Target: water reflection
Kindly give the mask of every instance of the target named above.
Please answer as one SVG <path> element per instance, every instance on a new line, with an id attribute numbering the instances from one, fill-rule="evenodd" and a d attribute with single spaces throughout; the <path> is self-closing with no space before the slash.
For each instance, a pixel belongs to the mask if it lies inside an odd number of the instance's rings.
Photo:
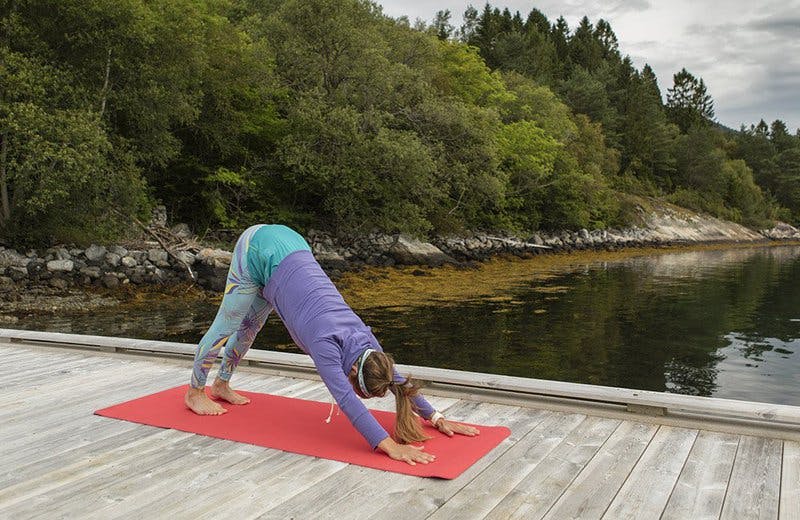
<path id="1" fill-rule="evenodd" d="M 792 404 L 800 404 L 800 357 L 796 338 L 800 337 L 800 297 L 795 289 L 800 281 L 800 247 L 782 247 L 720 251 L 703 251 L 634 258 L 618 262 L 577 266 L 557 277 L 514 288 L 493 301 L 461 301 L 452 305 L 371 312 L 373 321 L 381 324 L 384 346 L 397 352 L 404 363 L 424 358 L 437 366 L 490 372 L 567 381 Z"/>
<path id="2" fill-rule="evenodd" d="M 552 268 L 530 263 L 530 277 L 519 276 L 520 269 L 492 295 L 469 296 L 469 290 L 461 291 L 458 298 L 437 297 L 436 302 L 402 307 L 368 307 L 359 313 L 374 328 L 385 349 L 393 352 L 399 362 L 566 381 L 800 405 L 800 291 L 800 246 L 777 247 L 683 252 L 636 257 L 610 262 L 596 262 Z M 217 309 L 214 304 L 164 300 L 121 312 L 119 308 L 55 317 L 20 317 L 19 328 L 196 342 L 210 324 Z M 298 351 L 279 321 L 272 316 L 254 347 Z M 465 270 L 459 281 L 468 286 L 473 272 Z"/>

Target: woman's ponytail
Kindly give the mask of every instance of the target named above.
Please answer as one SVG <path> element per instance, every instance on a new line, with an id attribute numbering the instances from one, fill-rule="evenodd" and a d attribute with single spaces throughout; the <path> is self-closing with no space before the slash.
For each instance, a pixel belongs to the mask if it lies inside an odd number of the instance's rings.
<path id="1" fill-rule="evenodd" d="M 411 399 L 418 394 L 419 386 L 409 378 L 404 381 L 394 381 L 394 361 L 391 355 L 383 352 L 375 352 L 366 359 L 363 368 L 364 380 L 369 394 L 376 396 L 384 396 L 388 390 L 394 394 L 396 403 L 396 419 L 394 437 L 397 442 L 402 443 L 418 442 L 430 439 L 424 433 L 415 412 L 417 411 Z"/>
<path id="2" fill-rule="evenodd" d="M 417 394 L 419 387 L 408 379 L 402 383 L 396 382 L 389 386 L 391 392 L 395 395 L 396 407 L 395 440 L 400 443 L 404 444 L 412 442 L 418 442 L 430 439 L 423 432 L 418 419 L 414 412 L 416 411 L 411 398 Z"/>

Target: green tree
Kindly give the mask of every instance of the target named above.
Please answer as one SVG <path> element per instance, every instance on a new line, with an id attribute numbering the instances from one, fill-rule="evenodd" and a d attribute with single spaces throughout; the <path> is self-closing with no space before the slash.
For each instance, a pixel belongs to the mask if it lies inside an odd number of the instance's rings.
<path id="1" fill-rule="evenodd" d="M 432 23 L 432 27 L 435 33 L 440 40 L 448 40 L 453 36 L 455 29 L 451 22 L 451 14 L 450 10 L 439 10 L 436 14 Z"/>
<path id="2" fill-rule="evenodd" d="M 614 144 L 618 139 L 615 130 L 618 126 L 619 113 L 611 103 L 607 90 L 607 85 L 598 75 L 594 75 L 587 70 L 577 64 L 573 69 L 570 77 L 560 85 L 559 91 L 568 105 L 577 113 L 584 114 L 594 121 L 599 122 L 603 127 L 607 137 Z"/>
<path id="3" fill-rule="evenodd" d="M 557 77 L 560 81 L 566 79 L 571 69 L 572 64 L 570 58 L 570 49 L 569 45 L 570 31 L 569 27 L 563 16 L 560 16 L 552 27 L 550 35 L 550 38 L 553 43 L 556 53 L 557 61 Z"/>
<path id="4" fill-rule="evenodd" d="M 543 218 L 541 205 L 549 193 L 549 189 L 556 180 L 554 167 L 561 144 L 555 139 L 532 121 L 521 121 L 502 126 L 497 137 L 500 166 L 507 176 L 509 187 L 506 197 L 506 202 L 512 214 L 517 214 L 515 219 L 522 229 L 536 229 L 541 225 Z"/>
<path id="5" fill-rule="evenodd" d="M 685 133 L 693 126 L 709 124 L 714 118 L 713 101 L 702 78 L 698 79 L 684 68 L 673 76 L 674 86 L 667 92 L 667 112 L 671 120 Z"/>
<path id="6" fill-rule="evenodd" d="M 3 202 L 0 217 L 4 234 L 10 241 L 25 242 L 59 240 L 81 240 L 88 234 L 102 235 L 116 232 L 122 223 L 108 206 L 110 200 L 122 211 L 135 212 L 145 207 L 144 186 L 130 148 L 117 140 L 103 119 L 107 106 L 102 89 L 86 87 L 79 68 L 52 58 L 54 54 L 49 41 L 50 18 L 59 7 L 38 1 L 10 6 L 0 21 L 4 38 L 0 45 L 0 132 L 0 198 Z M 83 59 L 79 53 L 71 56 L 74 62 Z"/>
<path id="7" fill-rule="evenodd" d="M 205 20 L 202 40 L 206 58 L 199 73 L 203 79 L 198 102 L 198 118 L 190 125 L 177 128 L 173 133 L 181 144 L 181 153 L 162 167 L 156 168 L 148 178 L 156 196 L 166 203 L 172 216 L 200 227 L 214 226 L 237 227 L 247 222 L 270 220 L 278 217 L 268 178 L 275 173 L 270 158 L 285 130 L 285 122 L 278 111 L 279 100 L 286 95 L 286 89 L 279 86 L 274 67 L 274 56 L 266 41 L 248 33 L 244 27 L 236 27 L 222 13 L 210 13 Z"/>
<path id="8" fill-rule="evenodd" d="M 785 123 L 780 120 L 774 120 L 770 126 L 769 135 L 770 140 L 779 154 L 791 148 L 798 146 L 797 140 L 791 136 Z"/>
<path id="9" fill-rule="evenodd" d="M 675 171 L 675 159 L 672 152 L 677 129 L 668 123 L 661 101 L 661 97 L 655 77 L 649 65 L 645 65 L 641 73 L 634 73 L 626 91 L 622 128 L 622 144 L 620 174 L 631 173 L 636 177 L 653 180 L 662 187 L 669 189 L 672 185 L 672 177 Z"/>
<path id="10" fill-rule="evenodd" d="M 775 160 L 778 172 L 776 180 L 776 190 L 775 194 L 777 199 L 782 205 L 790 210 L 795 223 L 800 222 L 800 146 L 794 146 L 783 151 L 778 154 Z"/>
<path id="11" fill-rule="evenodd" d="M 763 120 L 757 125 L 753 125 L 748 129 L 743 127 L 737 135 L 735 141 L 735 146 L 732 151 L 732 157 L 744 160 L 753 172 L 756 182 L 769 193 L 774 195 L 778 190 L 777 178 L 778 174 L 778 167 L 776 163 L 777 152 L 768 135 L 768 127 Z"/>
<path id="12" fill-rule="evenodd" d="M 601 43 L 598 39 L 595 29 L 588 17 L 584 16 L 575 31 L 568 40 L 570 62 L 590 73 L 594 71 L 602 62 L 604 50 Z"/>
<path id="13" fill-rule="evenodd" d="M 477 37 L 477 30 L 479 23 L 479 14 L 476 8 L 469 4 L 463 14 L 463 23 L 459 30 L 459 36 L 460 40 L 466 43 L 473 43 Z"/>

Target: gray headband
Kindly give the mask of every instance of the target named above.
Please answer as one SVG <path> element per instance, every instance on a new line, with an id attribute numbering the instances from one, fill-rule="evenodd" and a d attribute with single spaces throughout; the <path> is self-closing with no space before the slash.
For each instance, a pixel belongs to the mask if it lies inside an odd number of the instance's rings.
<path id="1" fill-rule="evenodd" d="M 372 397 L 371 393 L 367 389 L 364 380 L 363 372 L 363 368 L 365 361 L 370 354 L 376 350 L 369 348 L 361 355 L 357 372 L 358 383 L 361 390 L 366 398 Z"/>

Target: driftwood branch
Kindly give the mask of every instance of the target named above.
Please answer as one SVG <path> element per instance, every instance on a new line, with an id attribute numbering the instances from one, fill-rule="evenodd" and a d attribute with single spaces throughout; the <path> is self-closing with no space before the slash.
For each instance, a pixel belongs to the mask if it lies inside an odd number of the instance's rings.
<path id="1" fill-rule="evenodd" d="M 499 237 L 487 236 L 486 238 L 490 240 L 498 241 L 514 246 L 520 246 L 536 248 L 545 249 L 552 249 L 552 246 L 541 245 L 528 242 L 524 242 L 516 240 L 512 240 L 504 238 Z"/>
<path id="2" fill-rule="evenodd" d="M 154 238 L 168 254 L 183 266 L 189 274 L 192 280 L 196 282 L 197 280 L 196 276 L 188 264 L 173 251 L 158 234 L 135 217 L 131 215 L 127 215 L 112 207 L 112 211 L 124 218 L 129 218 L 143 230 Z"/>

